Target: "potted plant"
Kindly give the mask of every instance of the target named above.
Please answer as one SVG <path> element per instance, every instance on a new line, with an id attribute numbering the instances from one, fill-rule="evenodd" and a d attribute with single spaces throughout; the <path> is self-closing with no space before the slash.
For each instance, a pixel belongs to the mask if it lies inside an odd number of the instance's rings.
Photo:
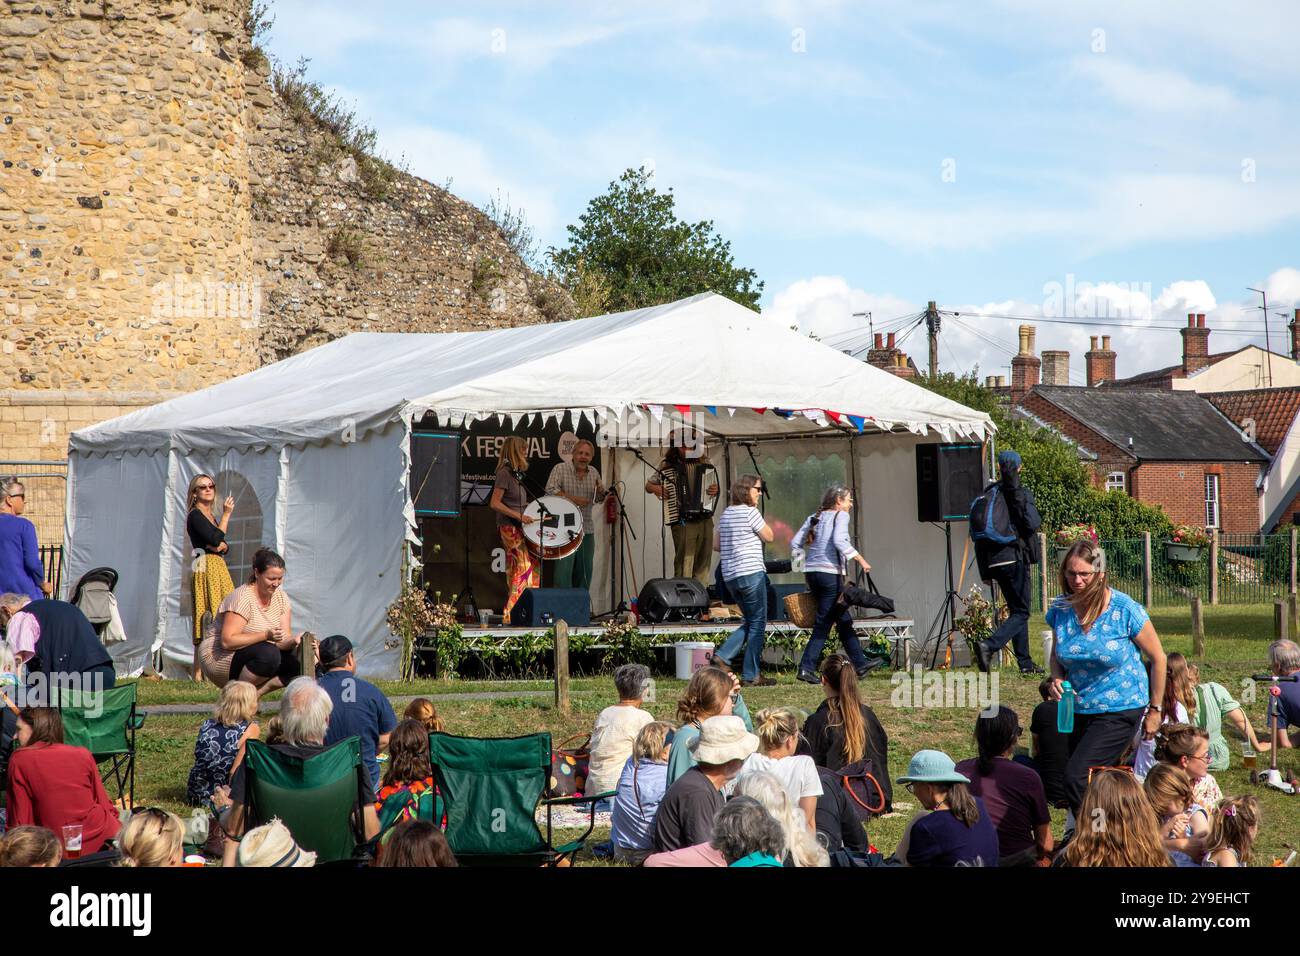
<path id="1" fill-rule="evenodd" d="M 1079 540 L 1088 540 L 1094 545 L 1098 544 L 1099 539 L 1095 527 L 1089 524 L 1079 523 L 1062 526 L 1054 535 L 1054 550 L 1055 564 L 1059 566 L 1064 560 L 1069 548 Z"/>
<path id="2" fill-rule="evenodd" d="M 424 588 L 412 582 L 407 582 L 387 612 L 386 621 L 394 640 L 386 642 L 386 646 L 401 648 L 400 676 L 403 681 L 410 680 L 413 676 L 414 650 L 417 640 L 428 631 L 441 628 L 449 623 L 459 632 L 459 625 L 456 621 L 455 610 L 451 605 L 441 604 L 432 607 Z"/>
<path id="3" fill-rule="evenodd" d="M 1169 560 L 1175 562 L 1193 563 L 1200 561 L 1204 548 L 1208 545 L 1209 539 L 1206 529 L 1189 525 L 1178 525 L 1174 529 L 1170 539 L 1165 542 L 1166 555 Z"/>
<path id="4" fill-rule="evenodd" d="M 975 660 L 975 644 L 990 637 L 998 624 L 1007 616 L 1006 604 L 999 604 L 996 610 L 984 595 L 979 585 L 973 585 L 963 601 L 966 613 L 954 621 L 954 627 L 966 640 L 970 651 L 971 661 Z"/>

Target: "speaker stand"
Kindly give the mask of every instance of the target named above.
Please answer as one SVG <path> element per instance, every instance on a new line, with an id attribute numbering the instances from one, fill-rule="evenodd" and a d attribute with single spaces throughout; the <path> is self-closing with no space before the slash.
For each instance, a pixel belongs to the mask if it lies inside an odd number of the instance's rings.
<path id="1" fill-rule="evenodd" d="M 922 655 L 932 640 L 934 644 L 928 665 L 931 670 L 936 668 L 940 648 L 945 642 L 946 637 L 955 629 L 955 603 L 958 596 L 954 588 L 951 531 L 951 521 L 944 521 L 945 545 L 945 567 L 946 589 L 942 607 L 936 615 L 922 645 Z"/>

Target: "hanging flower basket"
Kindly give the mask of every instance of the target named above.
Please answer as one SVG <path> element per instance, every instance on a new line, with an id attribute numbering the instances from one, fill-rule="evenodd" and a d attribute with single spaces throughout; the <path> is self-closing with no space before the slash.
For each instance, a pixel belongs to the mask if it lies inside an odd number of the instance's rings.
<path id="1" fill-rule="evenodd" d="M 1208 536 L 1205 530 L 1194 526 L 1186 525 L 1178 525 L 1174 530 L 1170 540 L 1165 542 L 1166 554 L 1168 559 L 1173 562 L 1194 563 L 1200 560 L 1204 549 L 1208 544 Z"/>

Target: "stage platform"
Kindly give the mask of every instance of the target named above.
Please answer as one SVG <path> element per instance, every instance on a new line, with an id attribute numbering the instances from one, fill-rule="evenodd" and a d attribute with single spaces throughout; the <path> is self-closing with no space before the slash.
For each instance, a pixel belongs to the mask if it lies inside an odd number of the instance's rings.
<path id="1" fill-rule="evenodd" d="M 670 648 L 680 641 L 714 639 L 731 633 L 742 623 L 739 619 L 699 622 L 679 622 L 664 624 L 639 623 L 638 629 L 642 636 L 663 638 L 653 646 L 660 648 Z M 910 669 L 913 652 L 913 620 L 891 617 L 854 619 L 854 629 L 862 636 L 882 635 L 891 643 L 893 667 Z M 463 625 L 463 636 L 471 640 L 497 640 L 537 633 L 549 627 L 541 625 L 530 627 Z M 769 636 L 787 637 L 810 633 L 810 629 L 799 627 L 788 621 L 767 622 L 766 631 Z M 569 627 L 570 635 L 599 637 L 605 632 L 601 624 Z M 592 648 L 603 648 L 607 646 L 597 643 Z"/>

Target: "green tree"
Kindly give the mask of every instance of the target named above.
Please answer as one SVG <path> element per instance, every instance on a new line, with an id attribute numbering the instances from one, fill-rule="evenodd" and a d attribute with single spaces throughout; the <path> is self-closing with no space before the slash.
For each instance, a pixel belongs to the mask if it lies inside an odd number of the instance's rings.
<path id="1" fill-rule="evenodd" d="M 1106 492 L 1095 487 L 1089 467 L 1079 460 L 1076 447 L 1051 430 L 1013 416 L 994 392 L 980 385 L 977 370 L 964 375 L 943 372 L 933 379 L 923 376 L 916 380 L 918 384 L 970 408 L 988 413 L 997 428 L 995 442 L 998 450 L 1016 450 L 1022 457 L 1022 481 L 1033 493 L 1043 521 L 1043 529 L 1049 536 L 1066 524 L 1087 522 L 1094 525 L 1100 537 L 1108 539 L 1134 537 L 1148 530 L 1159 540 L 1172 530 L 1170 519 L 1161 509 L 1143 503 L 1122 492 Z"/>
<path id="2" fill-rule="evenodd" d="M 712 221 L 685 222 L 677 218 L 672 189 L 660 192 L 651 185 L 644 169 L 627 169 L 606 193 L 592 200 L 577 224 L 568 225 L 569 244 L 548 252 L 555 278 L 573 294 L 597 281 L 607 294 L 599 298 L 605 311 L 619 311 L 661 304 L 708 291 L 719 293 L 745 306 L 756 308 L 763 286 L 753 270 L 735 266 L 729 243 L 715 233 Z M 594 314 L 581 307 L 582 296 L 576 296 L 582 315 Z"/>

